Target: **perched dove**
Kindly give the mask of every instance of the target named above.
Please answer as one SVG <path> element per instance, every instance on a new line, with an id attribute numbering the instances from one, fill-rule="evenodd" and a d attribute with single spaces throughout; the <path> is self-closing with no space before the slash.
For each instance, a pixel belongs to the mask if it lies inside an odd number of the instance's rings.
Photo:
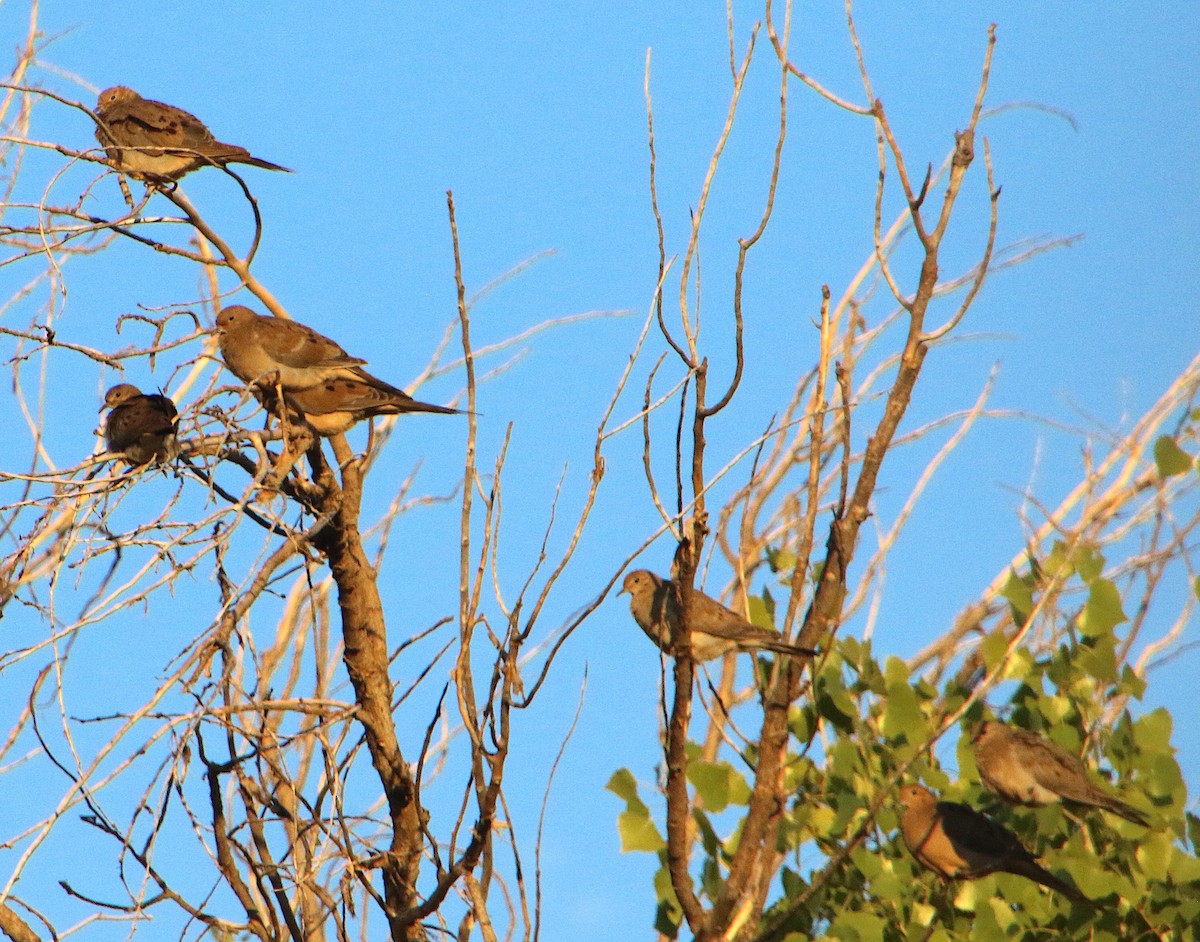
<path id="1" fill-rule="evenodd" d="M 785 643 L 775 632 L 756 626 L 698 590 L 694 590 L 692 597 L 691 643 L 693 657 L 699 661 L 708 661 L 735 651 L 751 651 L 763 649 L 778 653 L 811 657 L 816 651 Z M 647 570 L 635 570 L 626 575 L 620 594 L 630 593 L 630 608 L 634 619 L 652 641 L 664 652 L 670 653 L 672 634 L 679 618 L 673 583 Z"/>
<path id="2" fill-rule="evenodd" d="M 921 785 L 908 784 L 899 791 L 901 834 L 908 849 L 918 861 L 948 879 L 960 878 L 971 879 L 997 872 L 1005 872 L 1021 876 L 1061 893 L 1078 902 L 1090 904 L 1090 900 L 1075 887 L 1056 877 L 1037 863 L 1036 859 L 1019 841 L 1015 834 L 981 813 L 961 803 L 938 801 L 935 795 Z"/>
<path id="3" fill-rule="evenodd" d="M 295 321 L 257 314 L 245 306 L 233 305 L 223 309 L 216 318 L 220 349 L 227 368 L 247 384 L 263 379 L 264 384 L 279 385 L 287 392 L 315 387 L 329 380 L 341 378 L 364 382 L 363 375 L 357 368 L 366 360 L 351 356 L 336 342 Z"/>
<path id="4" fill-rule="evenodd" d="M 1059 745 L 1035 733 L 994 720 L 982 722 L 973 738 L 975 761 L 984 784 L 992 792 L 1009 802 L 1027 805 L 1046 805 L 1063 799 L 1104 809 L 1147 828 L 1150 822 L 1143 814 L 1092 782 L 1082 761 Z"/>
<path id="5" fill-rule="evenodd" d="M 175 436 L 178 423 L 176 407 L 170 398 L 159 394 L 142 394 L 137 387 L 126 382 L 110 388 L 105 396 L 105 407 L 111 409 L 105 421 L 104 435 L 109 451 L 122 454 L 133 465 L 143 465 L 155 459 L 169 459 L 175 452 Z"/>
<path id="6" fill-rule="evenodd" d="M 189 172 L 203 166 L 242 163 L 270 170 L 290 172 L 288 168 L 254 157 L 245 148 L 217 141 L 207 127 L 193 115 L 169 104 L 143 98 L 129 87 L 115 86 L 100 93 L 96 111 L 99 122 L 95 133 L 115 169 L 148 181 L 174 182 Z"/>
<path id="7" fill-rule="evenodd" d="M 420 412 L 447 414 L 459 414 L 459 410 L 417 401 L 404 392 L 363 371 L 358 371 L 358 378 L 336 377 L 309 388 L 289 391 L 284 394 L 285 400 L 293 409 L 303 413 L 304 420 L 319 434 L 327 437 L 343 433 L 355 424 L 373 416 Z M 266 407 L 278 412 L 273 403 L 277 397 L 272 387 L 260 386 L 255 392 Z"/>

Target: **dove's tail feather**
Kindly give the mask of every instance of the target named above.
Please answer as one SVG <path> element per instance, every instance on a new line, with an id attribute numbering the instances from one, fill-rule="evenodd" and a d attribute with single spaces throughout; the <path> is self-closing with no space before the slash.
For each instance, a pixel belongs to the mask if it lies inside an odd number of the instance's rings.
<path id="1" fill-rule="evenodd" d="M 1104 796 L 1103 801 L 1097 803 L 1100 807 L 1113 813 L 1131 822 L 1144 827 L 1150 827 L 1150 821 L 1146 816 L 1126 803 L 1110 796 Z"/>
<path id="2" fill-rule="evenodd" d="M 791 644 L 781 641 L 773 641 L 762 644 L 761 646 L 775 653 L 804 657 L 812 657 L 817 655 L 818 651 L 814 649 Z"/>
<path id="3" fill-rule="evenodd" d="M 349 372 L 354 378 L 394 397 L 397 401 L 386 408 L 381 408 L 378 414 L 400 414 L 412 412 L 425 412 L 443 414 L 470 414 L 466 411 L 423 402 L 414 399 L 406 392 L 372 375 L 360 367 L 355 367 Z"/>
<path id="4" fill-rule="evenodd" d="M 1077 887 L 1055 876 L 1047 870 L 1032 860 L 1018 860 L 1009 860 L 1002 869 L 1008 872 L 1025 877 L 1039 884 L 1064 895 L 1073 900 L 1090 906 L 1095 905 L 1093 901 L 1082 893 Z"/>
<path id="5" fill-rule="evenodd" d="M 207 158 L 219 164 L 237 163 L 254 166 L 264 169 L 283 172 L 293 172 L 291 169 L 254 156 L 245 148 L 238 145 L 229 144 L 222 142 L 216 142 L 210 145 L 198 147 L 194 152 L 202 158 Z M 186 149 L 180 153 L 189 153 Z"/>
<path id="6" fill-rule="evenodd" d="M 461 410 L 452 408 L 418 401 L 414 399 L 410 399 L 409 401 L 397 406 L 395 412 L 399 414 L 413 412 L 423 412 L 443 414 L 466 414 Z"/>
<path id="7" fill-rule="evenodd" d="M 237 159 L 237 162 L 268 170 L 292 173 L 294 171 L 289 168 L 252 156 Z"/>

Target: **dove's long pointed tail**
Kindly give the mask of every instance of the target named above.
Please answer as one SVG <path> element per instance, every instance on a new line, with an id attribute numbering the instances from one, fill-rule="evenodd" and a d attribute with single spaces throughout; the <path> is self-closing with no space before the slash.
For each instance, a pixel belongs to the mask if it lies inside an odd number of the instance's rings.
<path id="1" fill-rule="evenodd" d="M 773 641 L 760 646 L 778 654 L 785 654 L 793 656 L 812 657 L 818 653 L 817 650 L 787 643 L 782 641 Z"/>
<path id="2" fill-rule="evenodd" d="M 289 168 L 256 157 L 251 156 L 244 158 L 240 158 L 237 162 L 268 170 L 291 173 L 295 172 Z"/>
<path id="3" fill-rule="evenodd" d="M 1103 802 L 1099 806 L 1131 822 L 1144 827 L 1150 827 L 1150 821 L 1146 816 L 1131 806 L 1111 796 L 1105 796 Z"/>
<path id="4" fill-rule="evenodd" d="M 1014 860 L 1008 862 L 1003 869 L 1007 871 L 1027 878 L 1039 884 L 1062 894 L 1075 901 L 1091 906 L 1095 905 L 1094 901 L 1087 897 L 1076 887 L 1057 877 L 1034 861 Z"/>

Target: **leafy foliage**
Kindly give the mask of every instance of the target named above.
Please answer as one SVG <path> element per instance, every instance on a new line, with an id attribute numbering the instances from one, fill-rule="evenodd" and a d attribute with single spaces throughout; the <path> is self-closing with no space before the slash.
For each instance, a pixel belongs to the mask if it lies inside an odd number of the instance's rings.
<path id="1" fill-rule="evenodd" d="M 786 769 L 793 797 L 781 819 L 776 838 L 783 863 L 760 938 L 863 940 L 946 939 L 1152 939 L 1192 930 L 1200 913 L 1200 818 L 1184 812 L 1188 795 L 1171 745 L 1172 719 L 1163 708 L 1134 719 L 1125 709 L 1109 731 L 1095 726 L 1102 703 L 1115 696 L 1140 697 L 1145 683 L 1129 667 L 1116 671 L 1111 632 L 1124 618 L 1114 582 L 1101 577 L 1098 554 L 1079 553 L 1069 568 L 1088 589 L 1077 641 L 1035 658 L 1017 651 L 1004 675 L 1016 681 L 1003 703 L 969 702 L 960 721 L 945 725 L 949 715 L 966 704 L 965 691 L 953 680 L 939 688 L 912 674 L 903 659 L 876 656 L 867 642 L 844 638 L 815 671 L 810 701 L 793 706 L 790 726 L 794 744 Z M 1097 906 L 1089 910 L 1016 875 L 998 874 L 967 882 L 945 883 L 914 860 L 900 844 L 891 794 L 899 781 L 919 780 L 947 798 L 981 809 L 1015 832 L 1051 871 L 1073 881 Z M 966 730 L 993 713 L 1008 713 L 1015 724 L 1044 733 L 1100 768 L 1125 799 L 1152 816 L 1151 831 L 1095 809 L 1053 806 L 1031 809 L 1004 806 L 981 785 Z M 739 826 L 735 820 L 722 837 L 706 812 L 719 812 L 745 800 L 750 788 L 749 776 L 728 762 L 699 762 L 689 767 L 703 839 L 697 844 L 702 886 L 719 879 Z M 624 769 L 608 785 L 628 804 L 619 821 L 623 848 L 662 852 L 662 842 Z M 665 861 L 656 879 L 659 901 L 655 928 L 677 934 L 682 915 L 664 902 L 669 884 Z M 643 849 L 632 847 L 634 835 L 654 834 Z M 1062 547 L 1055 547 L 1054 567 L 1067 558 Z M 742 753 L 751 763 L 753 742 Z"/>

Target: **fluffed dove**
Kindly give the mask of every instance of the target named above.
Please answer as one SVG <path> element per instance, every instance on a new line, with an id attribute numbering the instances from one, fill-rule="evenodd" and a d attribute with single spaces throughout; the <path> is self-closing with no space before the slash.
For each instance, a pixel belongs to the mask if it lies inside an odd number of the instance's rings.
<path id="1" fill-rule="evenodd" d="M 363 371 L 358 371 L 358 378 L 335 377 L 310 388 L 289 391 L 284 394 L 286 402 L 294 409 L 302 412 L 305 420 L 319 434 L 327 437 L 343 433 L 359 421 L 375 416 L 419 412 L 447 414 L 459 414 L 459 410 L 417 401 L 403 391 Z M 260 386 L 255 390 L 264 406 L 278 412 L 272 404 L 277 397 L 270 386 Z"/>
<path id="2" fill-rule="evenodd" d="M 100 93 L 95 113 L 101 122 L 96 129 L 96 136 L 116 170 L 150 181 L 176 181 L 189 172 L 202 166 L 242 163 L 270 170 L 289 172 L 288 168 L 254 157 L 244 148 L 216 140 L 208 128 L 194 115 L 171 105 L 143 98 L 129 87 L 115 86 Z"/>
<path id="3" fill-rule="evenodd" d="M 342 378 L 363 381 L 363 374 L 355 368 L 367 361 L 349 355 L 339 344 L 297 321 L 257 314 L 241 304 L 223 308 L 216 321 L 221 353 L 227 368 L 240 379 L 248 383 L 262 380 L 264 384 L 279 385 L 287 392 L 314 387 L 328 380 Z"/>
<path id="4" fill-rule="evenodd" d="M 918 861 L 948 879 L 971 879 L 997 872 L 1006 872 L 1024 877 L 1085 904 L 1092 903 L 1079 890 L 1044 869 L 1011 831 L 966 805 L 938 800 L 934 794 L 921 785 L 910 784 L 902 787 L 899 793 L 901 834 L 908 849 Z"/>
<path id="5" fill-rule="evenodd" d="M 168 459 L 174 454 L 177 425 L 177 410 L 171 399 L 161 394 L 143 394 L 133 384 L 123 383 L 110 388 L 105 396 L 105 405 L 110 411 L 105 421 L 104 434 L 109 451 L 123 454 L 128 461 L 135 465 L 145 464 L 155 459 Z"/>
<path id="6" fill-rule="evenodd" d="M 975 761 L 984 784 L 991 792 L 1012 803 L 1027 805 L 1046 805 L 1062 799 L 1107 810 L 1137 824 L 1148 827 L 1150 822 L 1143 814 L 1092 782 L 1082 761 L 1059 745 L 1035 733 L 994 720 L 982 722 L 973 738 Z"/>
<path id="7" fill-rule="evenodd" d="M 769 650 L 777 653 L 811 657 L 815 651 L 786 643 L 776 633 L 754 625 L 697 589 L 692 593 L 691 644 L 693 657 L 699 661 L 708 661 L 735 651 Z M 666 653 L 670 653 L 672 635 L 679 618 L 674 584 L 647 570 L 635 570 L 626 575 L 620 594 L 629 593 L 631 612 L 636 622 L 657 646 Z"/>

